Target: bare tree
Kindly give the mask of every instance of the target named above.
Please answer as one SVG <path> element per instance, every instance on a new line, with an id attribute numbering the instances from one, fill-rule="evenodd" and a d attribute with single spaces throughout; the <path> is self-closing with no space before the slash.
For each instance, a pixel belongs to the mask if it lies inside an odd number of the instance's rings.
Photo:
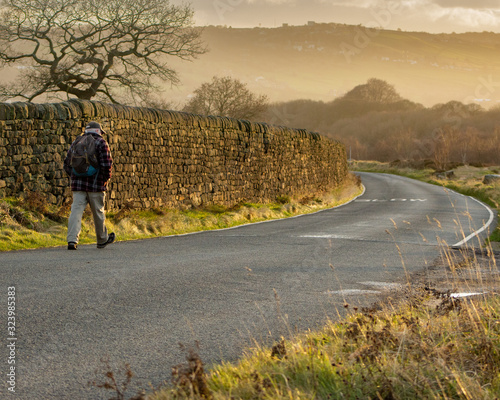
<path id="1" fill-rule="evenodd" d="M 185 107 L 183 111 L 199 114 L 224 116 L 241 119 L 253 119 L 264 111 L 268 107 L 267 96 L 263 95 L 258 96 L 249 91 L 245 84 L 236 79 L 228 77 L 214 77 L 210 83 L 205 83 L 195 90 L 194 95 Z"/>
<path id="2" fill-rule="evenodd" d="M 436 130 L 434 140 L 434 160 L 437 170 L 445 170 L 450 161 L 450 157 L 453 140 L 456 134 L 455 129 L 449 126 L 445 126 Z"/>
<path id="3" fill-rule="evenodd" d="M 44 94 L 46 98 L 76 97 L 82 99 L 103 98 L 116 103 L 128 93 L 135 99 L 156 89 L 161 80 L 175 84 L 179 81 L 176 72 L 167 64 L 171 56 L 189 60 L 205 52 L 200 39 L 201 31 L 192 26 L 193 11 L 187 6 L 171 6 L 167 0 L 3 0 L 0 19 L 0 59 L 4 64 L 14 64 L 18 67 L 21 75 L 15 82 L 0 87 L 0 95 L 3 99 L 20 97 L 30 101 Z"/>

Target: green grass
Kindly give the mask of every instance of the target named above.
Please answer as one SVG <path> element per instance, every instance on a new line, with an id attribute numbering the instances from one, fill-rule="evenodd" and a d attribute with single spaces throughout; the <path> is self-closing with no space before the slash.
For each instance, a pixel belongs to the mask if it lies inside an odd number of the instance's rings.
<path id="1" fill-rule="evenodd" d="M 340 205 L 359 195 L 362 190 L 357 180 L 351 175 L 344 186 L 328 193 L 317 194 L 297 199 L 281 196 L 274 203 L 264 204 L 243 203 L 229 208 L 215 204 L 202 209 L 181 210 L 167 209 L 137 210 L 125 208 L 119 211 L 107 213 L 106 225 L 109 231 L 115 232 L 119 241 L 141 239 L 233 227 L 245 224 L 289 217 L 318 211 Z M 64 246 L 66 242 L 67 222 L 69 214 L 69 204 L 59 208 L 47 206 L 39 193 L 27 193 L 23 199 L 8 198 L 0 200 L 0 251 L 28 249 L 44 247 Z M 91 213 L 87 206 L 82 222 L 81 244 L 88 244 L 96 241 Z"/>
<path id="2" fill-rule="evenodd" d="M 414 292 L 401 303 L 387 304 L 380 310 L 351 311 L 345 320 L 330 323 L 322 330 L 294 337 L 292 340 L 283 340 L 272 348 L 255 346 L 238 363 L 224 363 L 213 367 L 210 372 L 202 375 L 194 369 L 186 369 L 184 379 L 174 379 L 175 385 L 158 390 L 148 396 L 148 400 L 199 399 L 325 399 L 493 399 L 500 397 L 500 299 L 496 297 L 484 297 L 475 302 L 455 301 L 446 296 L 436 297 L 426 292 Z M 191 366 L 202 364 L 195 352 L 189 355 Z"/>
<path id="3" fill-rule="evenodd" d="M 348 317 L 328 323 L 323 329 L 283 338 L 272 347 L 265 347 L 258 344 L 247 350 L 238 362 L 212 365 L 207 372 L 195 349 L 186 353 L 186 364 L 174 369 L 171 383 L 136 398 L 152 400 L 194 399 L 259 399 L 280 400 L 325 399 L 500 399 L 500 298 L 494 294 L 487 294 L 467 300 L 452 298 L 447 291 L 429 290 L 420 282 L 409 282 L 408 286 L 371 308 L 359 310 L 346 304 Z M 500 287 L 496 259 L 491 247 L 487 246 L 482 259 L 469 249 L 459 250 L 441 249 L 442 270 L 435 272 L 439 278 L 427 277 L 433 284 L 475 291 L 481 290 L 486 280 L 489 287 Z M 484 200 L 495 195 L 495 188 L 487 188 L 483 193 L 476 182 L 485 171 L 468 169 L 459 171 L 458 183 L 449 184 L 469 194 L 482 193 Z M 397 173 L 446 186 L 426 171 L 400 171 L 377 163 L 364 170 Z M 111 370 L 104 376 L 116 378 Z M 489 277 L 484 276 L 486 269 L 491 273 Z M 128 380 L 132 376 L 128 369 Z"/>

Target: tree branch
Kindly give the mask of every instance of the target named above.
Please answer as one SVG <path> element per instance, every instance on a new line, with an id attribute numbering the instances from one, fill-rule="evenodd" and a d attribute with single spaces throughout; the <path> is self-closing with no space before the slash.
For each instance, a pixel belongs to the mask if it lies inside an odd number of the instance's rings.
<path id="1" fill-rule="evenodd" d="M 139 89 L 155 87 L 153 81 L 161 80 L 178 83 L 177 73 L 167 65 L 168 56 L 190 60 L 206 51 L 200 40 L 201 31 L 191 27 L 193 12 L 188 6 L 171 6 L 168 0 L 91 0 L 83 2 L 72 0 L 4 0 L 4 8 L 0 20 L 0 58 L 3 62 L 13 64 L 24 63 L 28 68 L 22 72 L 24 84 L 11 85 L 2 98 L 24 97 L 32 100 L 47 93 L 59 93 L 84 98 L 92 98 L 98 95 L 117 103 L 117 95 L 125 90 L 131 93 Z"/>

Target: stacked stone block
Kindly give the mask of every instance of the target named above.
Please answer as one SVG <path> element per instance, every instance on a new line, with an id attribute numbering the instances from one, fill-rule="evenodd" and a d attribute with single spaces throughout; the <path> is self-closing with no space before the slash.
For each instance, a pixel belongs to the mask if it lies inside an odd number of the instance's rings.
<path id="1" fill-rule="evenodd" d="M 0 104 L 0 197 L 19 196 L 28 191 L 42 192 L 50 204 L 61 204 L 70 197 L 69 180 L 61 167 L 70 144 L 83 130 L 88 121 L 97 120 L 107 132 L 105 138 L 110 145 L 114 161 L 114 171 L 108 192 L 108 208 L 119 209 L 126 204 L 138 208 L 194 206 L 217 204 L 229 206 L 242 202 L 261 202 L 274 201 L 277 196 L 300 196 L 334 188 L 341 184 L 347 175 L 347 164 L 344 146 L 318 134 L 300 130 L 220 117 L 200 116 L 177 112 L 115 105 L 88 101 L 73 100 L 54 104 L 10 103 Z"/>

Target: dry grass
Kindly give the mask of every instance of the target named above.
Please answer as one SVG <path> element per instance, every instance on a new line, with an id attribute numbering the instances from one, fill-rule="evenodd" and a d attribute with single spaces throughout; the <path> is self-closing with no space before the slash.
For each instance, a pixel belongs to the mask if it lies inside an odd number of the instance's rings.
<path id="1" fill-rule="evenodd" d="M 256 346 L 247 350 L 239 362 L 216 365 L 207 372 L 196 352 L 189 352 L 186 365 L 175 367 L 171 385 L 154 391 L 144 396 L 149 400 L 193 399 L 298 399 L 500 399 L 500 273 L 498 269 L 500 253 L 493 250 L 491 246 L 481 249 L 451 249 L 443 245 L 439 260 L 420 274 L 407 275 L 408 285 L 368 309 L 351 308 L 347 303 L 348 317 L 339 321 L 331 322 L 322 330 L 280 339 L 273 347 Z M 483 294 L 465 298 L 454 297 L 454 292 L 474 292 Z M 240 211 L 244 218 L 250 211 L 245 206 Z M 477 178 L 468 176 L 466 182 Z"/>
<path id="2" fill-rule="evenodd" d="M 220 229 L 251 223 L 305 214 L 340 205 L 347 202 L 360 194 L 362 190 L 359 180 L 353 175 L 350 176 L 342 187 L 328 193 L 319 193 L 297 199 L 281 196 L 275 203 L 265 204 L 241 204 L 228 209 L 219 205 L 210 205 L 202 209 L 181 210 L 157 209 L 139 211 L 126 207 L 115 213 L 108 213 L 106 223 L 109 231 L 115 232 L 119 241 L 188 233 L 205 230 Z M 26 193 L 22 199 L 0 199 L 0 251 L 15 250 L 66 245 L 66 231 L 71 199 L 61 208 L 48 207 L 39 193 Z M 81 244 L 96 242 L 93 223 L 89 208 L 87 207 L 82 223 Z"/>
<path id="3" fill-rule="evenodd" d="M 57 244 L 62 244 L 61 239 L 65 241 L 66 225 L 68 210 L 66 206 L 58 208 L 48 207 L 39 194 L 31 192 L 21 199 L 0 199 L 0 251 L 26 249 L 26 248 L 47 247 L 53 246 Z M 89 224 L 84 223 L 89 219 L 85 218 L 83 226 L 84 231 L 88 231 Z"/>
<path id="4" fill-rule="evenodd" d="M 500 397 L 500 298 L 493 292 L 471 298 L 455 298 L 450 291 L 438 290 L 428 286 L 430 275 L 426 274 L 424 279 L 418 276 L 412 277 L 412 282 L 397 295 L 387 299 L 369 309 L 352 309 L 347 305 L 349 316 L 341 321 L 329 323 L 323 330 L 297 336 L 289 340 L 283 339 L 271 348 L 257 347 L 250 349 L 238 363 L 226 363 L 214 366 L 205 379 L 210 392 L 209 398 L 183 391 L 175 385 L 156 391 L 148 396 L 148 400 L 194 399 L 204 398 L 223 399 L 416 399 L 496 399 Z M 490 271 L 489 279 L 494 275 L 495 287 L 500 289 L 500 280 L 496 264 L 500 254 L 487 249 L 483 251 L 443 249 L 440 265 L 436 265 L 437 276 L 450 287 L 476 289 L 485 264 Z M 443 275 L 443 268 L 449 272 Z"/>

